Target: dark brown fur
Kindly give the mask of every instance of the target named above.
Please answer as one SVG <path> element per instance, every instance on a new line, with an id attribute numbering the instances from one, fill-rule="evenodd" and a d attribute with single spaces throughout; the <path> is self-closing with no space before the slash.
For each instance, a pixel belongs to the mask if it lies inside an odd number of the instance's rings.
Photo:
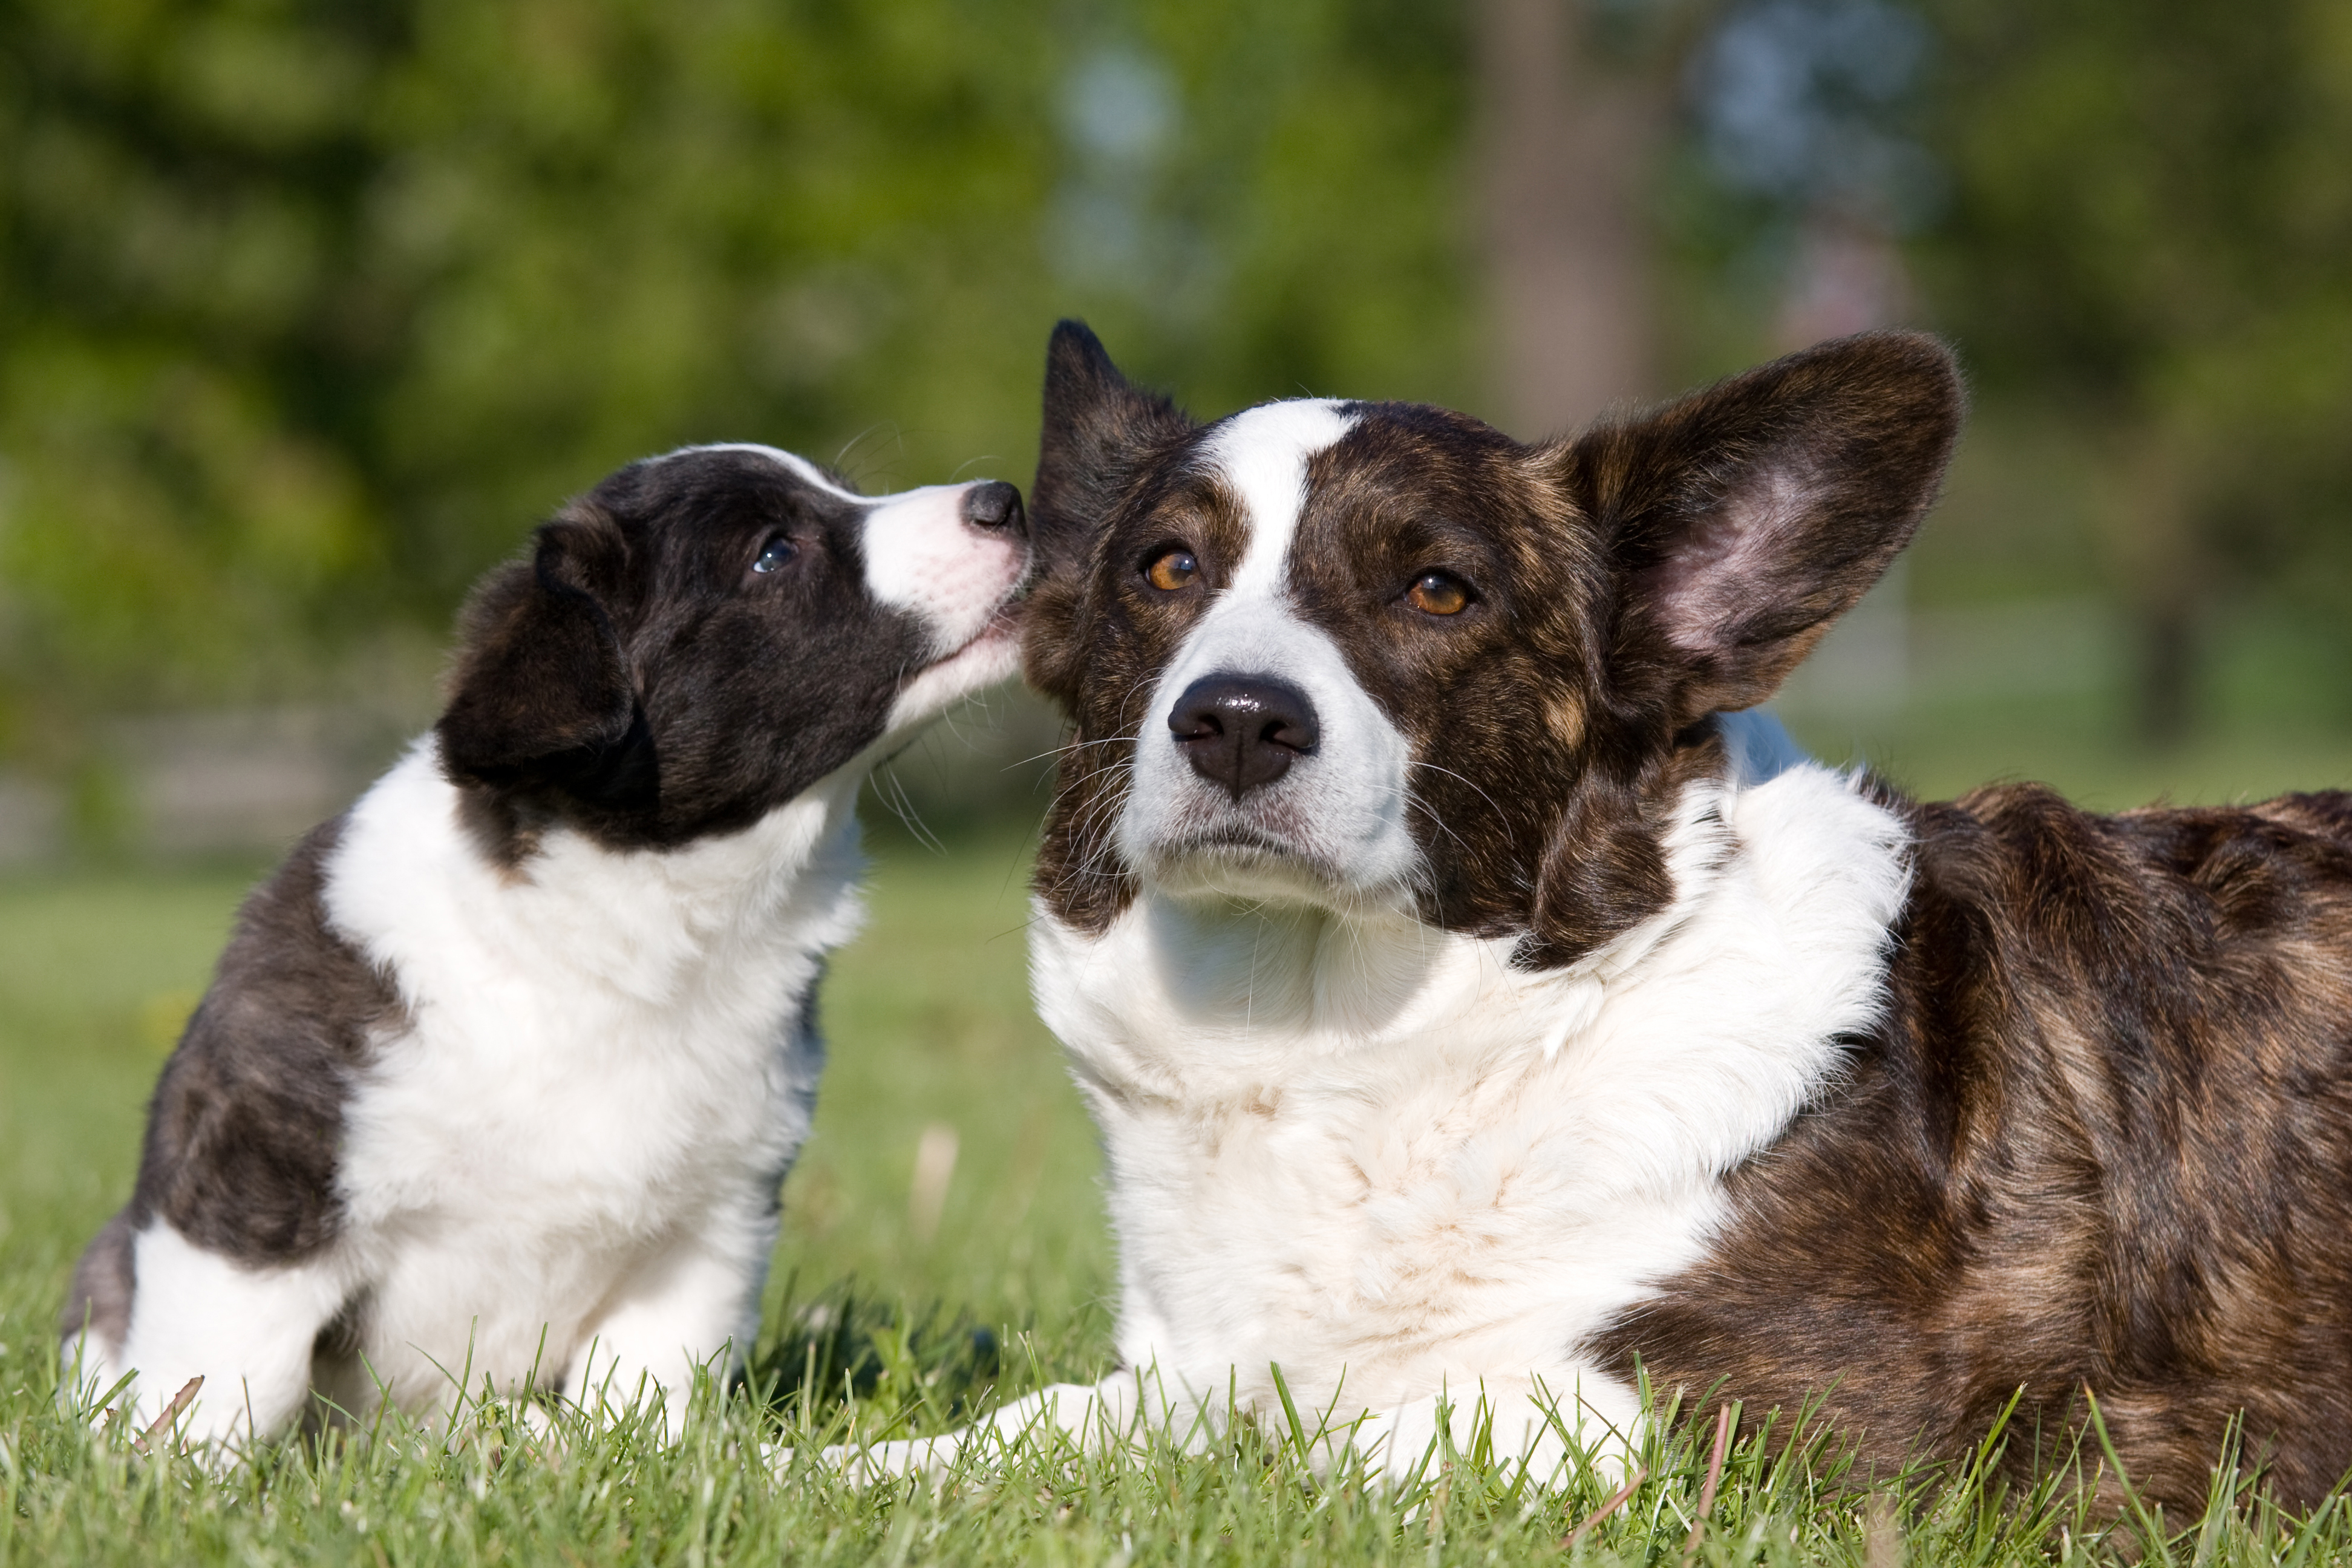
<path id="1" fill-rule="evenodd" d="M 323 868 L 341 828 L 340 817 L 312 831 L 243 906 L 212 984 L 159 1080 L 151 1106 L 140 1171 L 130 1203 L 100 1234 L 82 1259 L 60 1321 L 68 1334 L 88 1323 L 116 1343 L 127 1329 L 132 1286 L 131 1237 L 159 1215 L 190 1242 L 250 1266 L 286 1262 L 310 1256 L 335 1237 L 341 1215 L 334 1182 L 350 1076 L 362 1065 L 373 1032 L 398 1025 L 402 1006 L 389 981 L 328 926 L 321 896 Z"/>
<path id="2" fill-rule="evenodd" d="M 1914 826 L 1916 884 L 1894 935 L 1885 1024 L 1849 1044 L 1850 1071 L 1730 1182 L 1734 1216 L 1709 1256 L 1584 1348 L 1662 1385 L 1794 1413 L 1812 1395 L 1871 1464 L 1966 1456 L 2021 1388 L 2006 1462 L 2027 1471 L 2078 1435 L 2092 1395 L 2138 1490 L 2179 1515 L 2199 1510 L 2233 1415 L 2281 1500 L 2307 1507 L 2352 1468 L 2352 796 L 2303 795 L 2245 809 L 2084 815 L 2042 789 L 2015 786 L 1931 806 L 1882 795 Z M 1961 413 L 1951 361 L 1930 339 L 1882 333 L 1823 345 L 1562 443 L 1525 447 L 1462 416 L 1402 405 L 1349 405 L 1354 429 L 1313 459 L 1286 587 L 1409 742 L 1423 917 L 1452 931 L 1516 938 L 1521 965 L 1568 964 L 1668 903 L 1662 827 L 1685 783 L 1726 765 L 1709 715 L 1761 702 L 1906 543 L 1938 482 Z M 1026 632 L 1031 679 L 1065 706 L 1075 731 L 1039 859 L 1039 891 L 1060 920 L 1099 932 L 1133 894 L 1109 837 L 1157 677 L 1238 558 L 1236 529 L 1192 455 L 1206 434 L 1163 400 L 1129 388 L 1084 328 L 1066 322 L 1051 348 L 1036 513 L 1050 563 Z M 1399 608 L 1405 584 L 1434 566 L 1475 586 L 1471 609 L 1439 619 Z M 1201 577 L 1173 595 L 1148 588 L 1142 568 L 1171 542 L 1198 553 Z"/>
<path id="3" fill-rule="evenodd" d="M 1468 416 L 1411 404 L 1355 404 L 1352 432 L 1313 460 L 1287 586 L 1295 605 L 1344 649 L 1358 680 L 1413 743 L 1412 818 L 1430 877 L 1422 897 L 1431 923 L 1479 936 L 1522 935 L 1517 961 L 1533 968 L 1566 964 L 1664 907 L 1671 896 L 1659 835 L 1683 784 L 1720 757 L 1694 725 L 1708 712 L 1760 700 L 1884 569 L 1925 513 L 1958 427 L 1960 392 L 1948 356 L 1927 339 L 1886 333 L 1828 345 L 1729 380 L 1660 413 L 1545 447 L 1523 447 Z M 1158 672 L 1239 560 L 1244 534 L 1214 478 L 1192 460 L 1210 431 L 1122 380 L 1090 331 L 1065 322 L 1049 348 L 1045 430 L 1032 511 L 1046 568 L 1025 620 L 1028 676 L 1069 713 L 1074 732 L 1039 854 L 1039 887 L 1065 921 L 1098 931 L 1127 904 L 1132 887 L 1106 844 L 1127 788 L 1123 760 L 1143 721 Z M 1436 565 L 1476 586 L 1470 609 L 1441 622 L 1400 603 L 1414 574 Z M 1173 596 L 1148 587 L 1144 566 L 1178 542 L 1199 555 L 1201 578 Z M 1782 518 L 1750 493 L 1782 482 L 1805 486 L 1808 507 Z M 1694 568 L 1738 548 L 1721 570 Z"/>
<path id="4" fill-rule="evenodd" d="M 1736 1218 L 1711 1257 L 1602 1337 L 1601 1349 L 1628 1375 L 1637 1358 L 1659 1384 L 1747 1400 L 1748 1421 L 1826 1392 L 1825 1414 L 1869 1460 L 1890 1468 L 1909 1452 L 1963 1456 L 2021 1388 L 2007 1459 L 2024 1471 L 2077 1428 L 2090 1390 L 2137 1489 L 2179 1516 L 2200 1509 L 2229 1418 L 2243 1411 L 2246 1447 L 2288 1505 L 2312 1506 L 2352 1468 L 2352 795 L 2293 795 L 2255 807 L 2090 816 L 2037 787 L 2013 786 L 1906 810 L 1916 831 L 1916 884 L 1896 935 L 1886 1025 L 1854 1046 L 1851 1082 L 1734 1178 Z"/>

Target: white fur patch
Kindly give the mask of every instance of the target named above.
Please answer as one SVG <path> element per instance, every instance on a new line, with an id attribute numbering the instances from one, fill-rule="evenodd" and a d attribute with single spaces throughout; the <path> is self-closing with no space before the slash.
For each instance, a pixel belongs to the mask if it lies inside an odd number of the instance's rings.
<path id="1" fill-rule="evenodd" d="M 874 503 L 864 522 L 867 589 L 877 602 L 912 613 L 934 629 L 934 658 L 942 658 L 968 645 L 988 626 L 1027 568 L 1026 542 L 1009 530 L 983 531 L 963 519 L 961 503 L 971 485 L 930 487 L 897 495 Z"/>
<path id="2" fill-rule="evenodd" d="M 395 978 L 411 1026 L 382 1042 L 346 1109 L 341 1180 L 347 1226 L 336 1250 L 368 1291 L 362 1351 L 371 1373 L 412 1409 L 447 1400 L 460 1374 L 470 1387 L 604 1384 L 628 1394 L 645 1373 L 682 1398 L 688 1367 L 747 1347 L 774 1230 L 774 1185 L 806 1134 L 823 1051 L 801 1015 L 823 953 L 852 935 L 858 919 L 854 800 L 863 758 L 746 831 L 666 851 L 615 852 L 558 831 L 514 874 L 488 864 L 467 837 L 427 740 L 355 806 L 330 867 L 326 900 L 334 927 Z M 593 1340 L 600 1355 L 592 1379 L 581 1357 Z"/>
<path id="3" fill-rule="evenodd" d="M 336 1259 L 324 1259 L 286 1268 L 247 1268 L 193 1245 L 167 1225 L 157 1221 L 135 1237 L 133 1254 L 138 1288 L 119 1367 L 85 1367 L 99 1375 L 98 1393 L 121 1370 L 139 1370 L 131 1406 L 134 1423 L 142 1431 L 156 1421 L 183 1387 L 200 1375 L 205 1381 L 174 1425 L 183 1437 L 194 1442 L 218 1442 L 273 1435 L 298 1413 L 309 1394 L 312 1340 L 346 1298 L 351 1281 Z"/>
<path id="4" fill-rule="evenodd" d="M 677 452 L 708 451 L 739 451 L 762 456 L 786 468 L 809 486 L 837 499 L 862 505 L 869 503 L 872 499 L 840 485 L 817 465 L 798 454 L 758 443 L 714 443 L 704 446 L 681 448 Z"/>
<path id="5" fill-rule="evenodd" d="M 1888 933 L 1908 888 L 1905 828 L 1828 769 L 1801 763 L 1753 785 L 1708 780 L 1685 792 L 1667 847 L 1677 895 L 1670 909 L 1569 970 L 1530 975 L 1509 966 L 1509 943 L 1448 935 L 1404 917 L 1148 891 L 1099 939 L 1061 924 L 1042 906 L 1033 933 L 1033 977 L 1042 1016 L 1066 1045 L 1106 1142 L 1111 1219 L 1120 1244 L 1119 1352 L 1177 1407 L 1222 1405 L 1230 1387 L 1244 1409 L 1279 1421 L 1274 1364 L 1300 1409 L 1328 1410 L 1395 1475 L 1417 1465 L 1448 1402 L 1457 1428 L 1481 1402 L 1540 1474 L 1559 1461 L 1565 1426 L 1585 1441 L 1633 1436 L 1635 1392 L 1580 1358 L 1579 1345 L 1664 1279 L 1699 1259 L 1724 1215 L 1722 1180 L 1836 1078 L 1840 1036 L 1868 1026 L 1880 1006 Z M 1050 1419 L 1134 1417 L 1117 1378 L 1083 1400 L 1065 1391 Z M 882 1456 L 884 1465 L 935 1462 L 936 1446 Z"/>
<path id="6" fill-rule="evenodd" d="M 1265 404 L 1242 412 L 1218 424 L 1202 445 L 1199 461 L 1220 478 L 1240 502 L 1249 528 L 1249 545 L 1226 590 L 1239 597 L 1269 597 L 1281 592 L 1291 545 L 1307 496 L 1307 463 L 1315 454 L 1339 442 L 1356 423 L 1338 402 L 1301 399 Z"/>

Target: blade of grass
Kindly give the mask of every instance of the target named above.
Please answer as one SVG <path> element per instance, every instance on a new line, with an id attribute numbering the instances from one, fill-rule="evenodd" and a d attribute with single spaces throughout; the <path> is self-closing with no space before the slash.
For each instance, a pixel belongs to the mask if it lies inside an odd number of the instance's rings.
<path id="1" fill-rule="evenodd" d="M 150 1440 L 168 1431 L 172 1425 L 184 1411 L 204 1384 L 205 1379 L 201 1373 L 188 1380 L 178 1391 L 152 1424 L 132 1438 L 132 1447 L 142 1456 L 150 1453 Z"/>
<path id="2" fill-rule="evenodd" d="M 1307 1442 L 1299 1415 L 1278 1363 L 1269 1363 L 1269 1368 L 1292 1441 L 1294 1453 L 1302 1465 L 1308 1461 Z"/>
<path id="3" fill-rule="evenodd" d="M 2151 1559 L 2163 1568 L 2170 1568 L 2172 1557 L 2160 1519 L 2151 1511 L 2131 1482 L 2106 1426 L 2095 1394 L 2085 1384 L 2084 1393 L 2094 1431 L 2109 1463 L 2114 1467 L 2117 1483 L 2142 1533 L 2140 1547 L 2144 1559 Z"/>
<path id="4" fill-rule="evenodd" d="M 1572 1550 L 1589 1532 L 1622 1509 L 1632 1498 L 1646 1479 L 1648 1473 L 1637 1464 L 1620 1488 L 1610 1495 L 1601 1504 L 1579 1523 L 1560 1541 L 1562 1551 Z"/>
<path id="5" fill-rule="evenodd" d="M 1713 1510 L 1727 1453 L 1734 1418 L 1735 1404 L 1727 1402 L 1719 1408 L 1707 1470 L 1705 1477 L 1697 1509 L 1683 1550 L 1682 1562 L 1688 1564 L 1696 1553 L 1706 1523 Z"/>

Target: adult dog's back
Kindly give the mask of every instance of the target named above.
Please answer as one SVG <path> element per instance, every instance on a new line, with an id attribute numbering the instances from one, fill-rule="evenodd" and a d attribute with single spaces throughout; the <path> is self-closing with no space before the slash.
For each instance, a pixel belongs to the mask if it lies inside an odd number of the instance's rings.
<path id="1" fill-rule="evenodd" d="M 2243 1412 L 2249 1460 L 2264 1460 L 2280 1496 L 2309 1504 L 2341 1479 L 2352 1455 L 2352 795 L 2295 795 L 2249 808 L 2085 814 L 2036 786 L 2009 786 L 1932 806 L 1889 799 L 1910 826 L 1916 875 L 1890 956 L 1885 1022 L 1854 1042 L 1843 1089 L 1804 1115 L 1727 1184 L 1737 1219 L 1702 1263 L 1675 1276 L 1596 1341 L 1624 1373 L 1640 1359 L 1656 1378 L 1790 1407 L 1816 1389 L 1843 1426 L 1890 1452 L 1918 1436 L 1933 1452 L 1965 1453 L 2020 1392 L 2012 1455 L 2078 1424 L 2088 1389 L 2137 1487 L 2179 1507 L 2203 1497 L 2230 1417 Z"/>

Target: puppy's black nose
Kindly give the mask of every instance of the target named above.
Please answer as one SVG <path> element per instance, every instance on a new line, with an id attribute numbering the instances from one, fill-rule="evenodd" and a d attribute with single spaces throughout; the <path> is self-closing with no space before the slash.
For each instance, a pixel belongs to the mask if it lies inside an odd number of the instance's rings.
<path id="1" fill-rule="evenodd" d="M 1271 677 L 1219 674 L 1197 679 L 1182 694 L 1169 715 L 1169 727 L 1180 749 L 1199 775 L 1229 790 L 1237 803 L 1245 792 L 1281 778 L 1296 757 L 1313 752 L 1319 739 L 1315 710 L 1304 693 L 1289 683 Z"/>
<path id="2" fill-rule="evenodd" d="M 1020 493 L 1013 485 L 1003 481 L 987 481 L 974 485 L 966 491 L 961 501 L 961 516 L 968 522 L 982 529 L 1005 530 L 1018 534 L 1025 531 L 1025 515 Z"/>

